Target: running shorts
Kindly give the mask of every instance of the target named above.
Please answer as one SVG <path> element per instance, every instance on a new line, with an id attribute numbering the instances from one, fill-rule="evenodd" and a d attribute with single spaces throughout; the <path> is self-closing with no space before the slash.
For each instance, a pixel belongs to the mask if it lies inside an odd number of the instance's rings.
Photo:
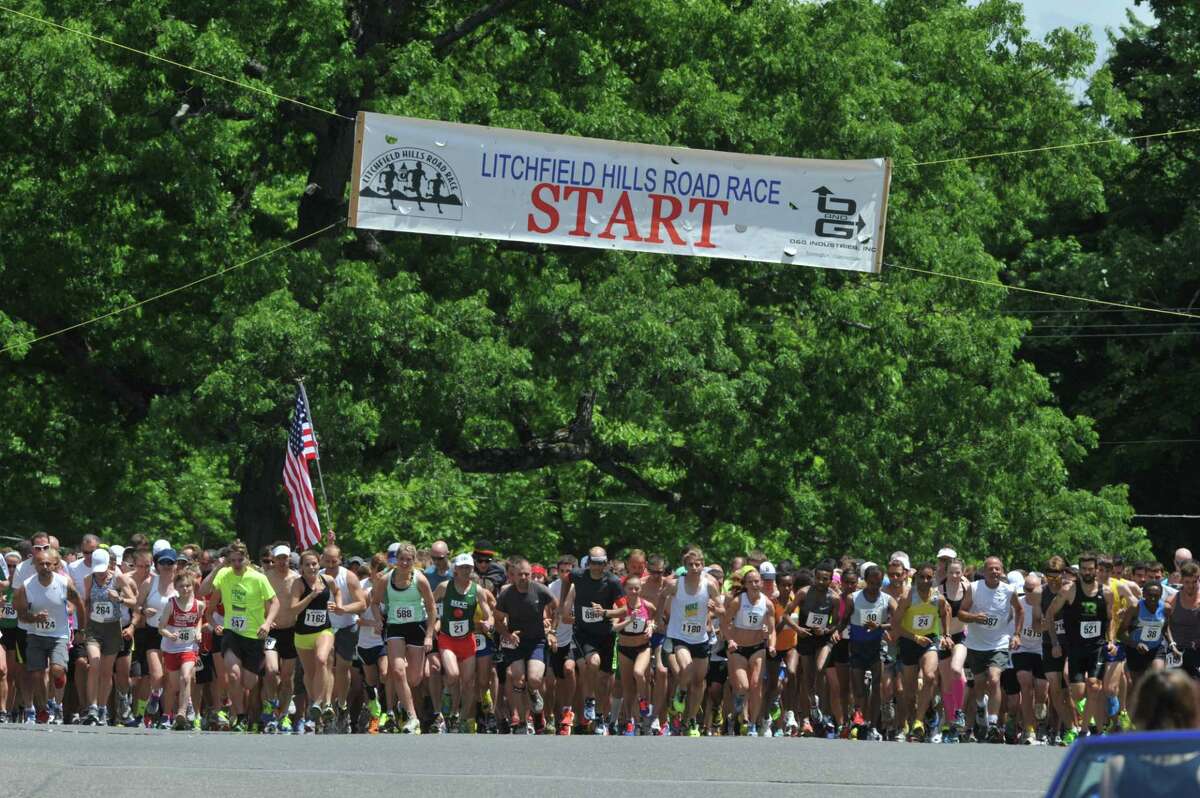
<path id="1" fill-rule="evenodd" d="M 439 633 L 437 637 L 438 647 L 440 651 L 453 653 L 460 662 L 473 658 L 476 653 L 476 642 L 472 634 L 457 638 L 452 637 L 444 633 Z"/>
<path id="2" fill-rule="evenodd" d="M 426 635 L 426 621 L 397 624 L 387 624 L 387 638 L 389 642 L 395 639 L 404 641 L 406 645 L 423 647 Z"/>
<path id="3" fill-rule="evenodd" d="M 99 646 L 101 656 L 115 656 L 121 651 L 124 642 L 121 632 L 120 621 L 104 622 L 89 621 L 86 631 L 86 643 Z"/>
<path id="4" fill-rule="evenodd" d="M 832 634 L 815 636 L 801 637 L 797 639 L 796 649 L 801 656 L 816 656 L 822 647 L 832 644 Z"/>
<path id="5" fill-rule="evenodd" d="M 1015 696 L 1020 694 L 1020 686 L 1016 668 L 1009 668 L 1002 671 L 1000 680 L 1002 692 L 1006 696 Z"/>
<path id="6" fill-rule="evenodd" d="M 1114 654 L 1107 654 L 1107 647 L 1105 647 L 1105 663 L 1114 663 L 1126 661 L 1126 650 L 1123 643 L 1118 642 L 1116 645 L 1116 650 Z"/>
<path id="7" fill-rule="evenodd" d="M 640 645 L 630 646 L 626 646 L 618 645 L 618 651 L 620 655 L 631 660 L 636 660 L 639 655 L 643 652 L 650 650 L 650 644 L 647 642 Z"/>
<path id="8" fill-rule="evenodd" d="M 688 643 L 675 638 L 669 638 L 664 645 L 664 651 L 670 655 L 681 649 L 685 649 L 689 651 L 693 660 L 702 659 L 706 659 L 710 656 L 711 648 L 708 641 L 700 643 Z"/>
<path id="9" fill-rule="evenodd" d="M 46 671 L 50 665 L 55 665 L 66 669 L 69 663 L 69 638 L 58 638 L 46 637 L 27 633 L 25 662 L 27 671 L 32 672 Z"/>
<path id="10" fill-rule="evenodd" d="M 385 645 L 380 645 L 369 647 L 358 647 L 357 651 L 359 659 L 364 666 L 376 666 L 381 658 L 386 655 L 386 649 Z"/>
<path id="11" fill-rule="evenodd" d="M 988 670 L 994 668 L 1002 671 L 1011 667 L 1011 653 L 1005 649 L 990 651 L 979 651 L 968 648 L 965 666 L 976 676 L 985 677 Z"/>
<path id="12" fill-rule="evenodd" d="M 1048 645 L 1044 643 L 1042 659 L 1043 661 L 1043 671 L 1046 673 L 1062 673 L 1065 668 L 1066 660 L 1064 656 L 1056 657 L 1052 656 L 1052 646 Z"/>
<path id="13" fill-rule="evenodd" d="M 2 630 L 3 636 L 0 641 L 4 649 L 10 651 L 23 652 L 27 634 L 26 630 L 16 627 L 11 628 L 6 628 Z"/>
<path id="14" fill-rule="evenodd" d="M 1039 654 L 1016 652 L 1012 654 L 1013 669 L 1017 672 L 1027 671 L 1033 673 L 1035 679 L 1045 679 L 1046 677 L 1042 658 Z"/>
<path id="15" fill-rule="evenodd" d="M 830 656 L 827 658 L 825 667 L 828 669 L 841 665 L 849 665 L 850 645 L 848 639 L 840 639 L 832 648 Z"/>
<path id="16" fill-rule="evenodd" d="M 725 660 L 711 660 L 710 658 L 707 671 L 706 678 L 706 684 L 725 684 L 728 679 L 728 662 Z"/>
<path id="17" fill-rule="evenodd" d="M 1067 652 L 1066 661 L 1070 682 L 1075 684 L 1082 683 L 1089 679 L 1103 679 L 1106 667 L 1105 657 L 1106 647 L 1101 646 L 1091 649 L 1073 650 Z"/>
<path id="18" fill-rule="evenodd" d="M 571 645 L 561 645 L 555 650 L 550 653 L 549 664 L 557 679 L 561 679 L 565 678 L 565 668 L 568 658 L 574 659 L 571 655 Z"/>
<path id="19" fill-rule="evenodd" d="M 881 662 L 882 648 L 881 640 L 873 641 L 849 641 L 849 654 L 848 661 L 851 668 L 858 670 L 869 670 Z"/>
<path id="20" fill-rule="evenodd" d="M 297 650 L 311 650 L 315 649 L 321 637 L 334 637 L 332 628 L 326 628 L 317 632 L 309 633 L 299 633 L 294 635 L 294 642 Z"/>
<path id="21" fill-rule="evenodd" d="M 1150 668 L 1155 659 L 1165 659 L 1166 655 L 1166 645 L 1159 645 L 1156 649 L 1152 649 L 1146 653 L 1142 653 L 1134 646 L 1130 646 L 1126 648 L 1126 656 L 1127 666 L 1131 672 L 1141 673 Z"/>
<path id="22" fill-rule="evenodd" d="M 953 656 L 954 646 L 965 643 L 965 632 L 959 632 L 951 636 L 952 646 L 949 648 L 938 648 L 938 661 L 948 659 Z"/>
<path id="23" fill-rule="evenodd" d="M 613 674 L 613 659 L 612 654 L 615 643 L 615 634 L 604 635 L 595 637 L 580 633 L 577 628 L 574 635 L 574 643 L 579 653 L 579 659 L 587 658 L 594 653 L 599 654 L 601 671 L 607 674 Z"/>
<path id="24" fill-rule="evenodd" d="M 930 644 L 926 646 L 922 646 L 910 639 L 902 637 L 899 641 L 899 658 L 903 667 L 914 667 L 920 664 L 920 661 L 927 652 L 935 652 L 939 650 L 939 645 L 936 638 L 932 639 Z"/>
<path id="25" fill-rule="evenodd" d="M 163 661 L 164 667 L 167 672 L 175 672 L 179 671 L 185 662 L 197 663 L 199 658 L 197 652 L 191 651 L 177 653 L 163 652 Z"/>
<path id="26" fill-rule="evenodd" d="M 545 639 L 521 641 L 516 648 L 503 648 L 505 664 L 513 664 L 518 662 L 533 661 L 546 662 L 546 655 L 547 643 Z"/>
<path id="27" fill-rule="evenodd" d="M 215 672 L 213 662 L 213 654 L 210 652 L 202 652 L 198 658 L 194 674 L 196 685 L 206 685 L 212 683 L 215 676 Z"/>
<path id="28" fill-rule="evenodd" d="M 336 657 L 348 662 L 353 662 L 357 655 L 358 626 L 342 627 L 334 630 L 334 650 Z"/>
<path id="29" fill-rule="evenodd" d="M 298 655 L 295 643 L 295 632 L 294 627 L 273 629 L 268 637 L 265 649 L 269 651 L 274 651 L 281 660 L 287 660 L 296 659 Z"/>
<path id="30" fill-rule="evenodd" d="M 265 669 L 265 640 L 254 638 L 248 638 L 234 632 L 229 632 L 221 636 L 221 650 L 223 655 L 231 653 L 239 660 L 243 668 L 261 676 Z"/>

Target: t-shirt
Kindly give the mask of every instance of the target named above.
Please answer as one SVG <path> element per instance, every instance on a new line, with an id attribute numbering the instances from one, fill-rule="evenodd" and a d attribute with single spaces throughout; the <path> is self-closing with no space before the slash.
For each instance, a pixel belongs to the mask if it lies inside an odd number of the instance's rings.
<path id="1" fill-rule="evenodd" d="M 620 581 L 614 575 L 606 573 L 600 580 L 594 580 L 587 569 L 574 569 L 571 581 L 575 591 L 574 605 L 573 609 L 575 618 L 574 630 L 576 634 L 600 636 L 613 634 L 611 622 L 605 619 L 602 614 L 592 609 L 592 603 L 597 604 L 606 609 L 612 609 L 624 594 Z"/>
<path id="2" fill-rule="evenodd" d="M 436 566 L 432 565 L 423 570 L 429 584 L 431 591 L 436 591 L 437 587 L 442 583 L 450 580 L 454 577 L 453 569 L 448 569 L 445 574 L 438 574 Z"/>
<path id="3" fill-rule="evenodd" d="M 213 580 L 213 587 L 221 594 L 221 602 L 225 610 L 224 627 L 226 632 L 232 631 L 246 638 L 256 638 L 259 629 L 265 621 L 265 604 L 275 597 L 276 593 L 266 575 L 249 567 L 239 577 L 231 567 L 227 566 L 221 569 Z"/>
<path id="4" fill-rule="evenodd" d="M 509 631 L 520 632 L 520 642 L 524 644 L 545 639 L 544 608 L 555 599 L 546 585 L 531 581 L 527 592 L 520 593 L 515 586 L 510 586 L 502 592 L 497 602 L 497 610 L 506 614 Z"/>

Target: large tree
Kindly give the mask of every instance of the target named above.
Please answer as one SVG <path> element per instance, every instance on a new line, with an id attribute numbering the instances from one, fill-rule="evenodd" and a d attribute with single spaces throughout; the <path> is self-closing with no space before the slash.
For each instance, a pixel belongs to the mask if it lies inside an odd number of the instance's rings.
<path id="1" fill-rule="evenodd" d="M 1121 486 L 1074 490 L 1066 472 L 1096 441 L 1089 421 L 1060 412 L 1046 380 L 1016 355 L 1025 324 L 1002 313 L 1005 291 L 888 269 L 879 277 L 779 266 L 351 231 L 343 228 L 353 123 L 11 16 L 1 27 L 0 172 L 10 176 L 0 215 L 0 335 L 19 345 L 1 358 L 0 490 L 13 531 L 49 526 L 69 535 L 91 529 L 259 542 L 287 534 L 279 474 L 294 377 L 307 377 L 339 536 L 365 548 L 401 536 L 462 542 L 479 533 L 539 556 L 600 542 L 672 549 L 691 539 L 724 553 L 760 543 L 776 556 L 957 545 L 972 556 L 998 550 L 1027 561 L 1059 548 L 1101 543 L 1130 553 L 1146 546 Z M 350 117 L 357 109 L 569 134 L 787 156 L 894 158 L 896 167 L 887 242 L 888 262 L 992 279 L 1055 216 L 1103 209 L 1101 173 L 1111 156 L 1085 151 L 919 166 L 917 162 L 1098 136 L 1102 112 L 1073 102 L 1064 84 L 1082 73 L 1094 53 L 1086 32 L 1055 31 L 1043 44 L 1029 39 L 1017 2 L 945 0 L 829 3 L 634 0 L 474 3 L 349 0 L 230 5 L 214 18 L 210 4 L 140 0 L 135 2 L 54 4 L 60 21 Z M 27 347 L 27 338 L 119 308 L 332 225 L 331 230 L 185 291 Z"/>

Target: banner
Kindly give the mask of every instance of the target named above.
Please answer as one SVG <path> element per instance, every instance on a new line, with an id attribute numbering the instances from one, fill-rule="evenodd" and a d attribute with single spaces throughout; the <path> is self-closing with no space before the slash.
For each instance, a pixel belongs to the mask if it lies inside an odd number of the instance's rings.
<path id="1" fill-rule="evenodd" d="M 735 154 L 484 127 L 358 112 L 349 224 L 362 228 L 814 266 L 868 272 L 880 271 L 891 166 L 887 159 L 836 161 Z"/>

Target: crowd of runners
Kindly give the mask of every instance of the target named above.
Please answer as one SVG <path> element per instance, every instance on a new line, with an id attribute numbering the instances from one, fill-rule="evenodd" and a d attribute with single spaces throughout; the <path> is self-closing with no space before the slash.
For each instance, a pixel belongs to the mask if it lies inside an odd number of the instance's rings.
<path id="1" fill-rule="evenodd" d="M 675 561 L 635 549 L 616 561 L 596 546 L 581 560 L 565 554 L 549 569 L 517 555 L 501 559 L 486 540 L 455 556 L 440 540 L 423 552 L 403 541 L 368 559 L 343 558 L 337 546 L 296 553 L 283 541 L 253 554 L 239 541 L 215 551 L 137 537 L 124 547 L 87 535 L 76 552 L 63 552 L 54 536 L 38 534 L 6 554 L 0 572 L 0 723 L 111 725 L 272 733 L 440 733 L 806 736 L 866 740 L 1068 744 L 1078 736 L 1129 729 L 1132 686 L 1147 672 L 1174 669 L 1200 680 L 1200 565 L 1182 548 L 1170 568 L 1089 553 L 1051 558 L 1029 570 L 1009 570 L 998 556 L 967 568 L 950 547 L 915 565 L 903 551 L 878 564 L 845 557 L 803 566 L 787 561 L 772 563 L 756 550 L 723 566 L 693 546 Z"/>

